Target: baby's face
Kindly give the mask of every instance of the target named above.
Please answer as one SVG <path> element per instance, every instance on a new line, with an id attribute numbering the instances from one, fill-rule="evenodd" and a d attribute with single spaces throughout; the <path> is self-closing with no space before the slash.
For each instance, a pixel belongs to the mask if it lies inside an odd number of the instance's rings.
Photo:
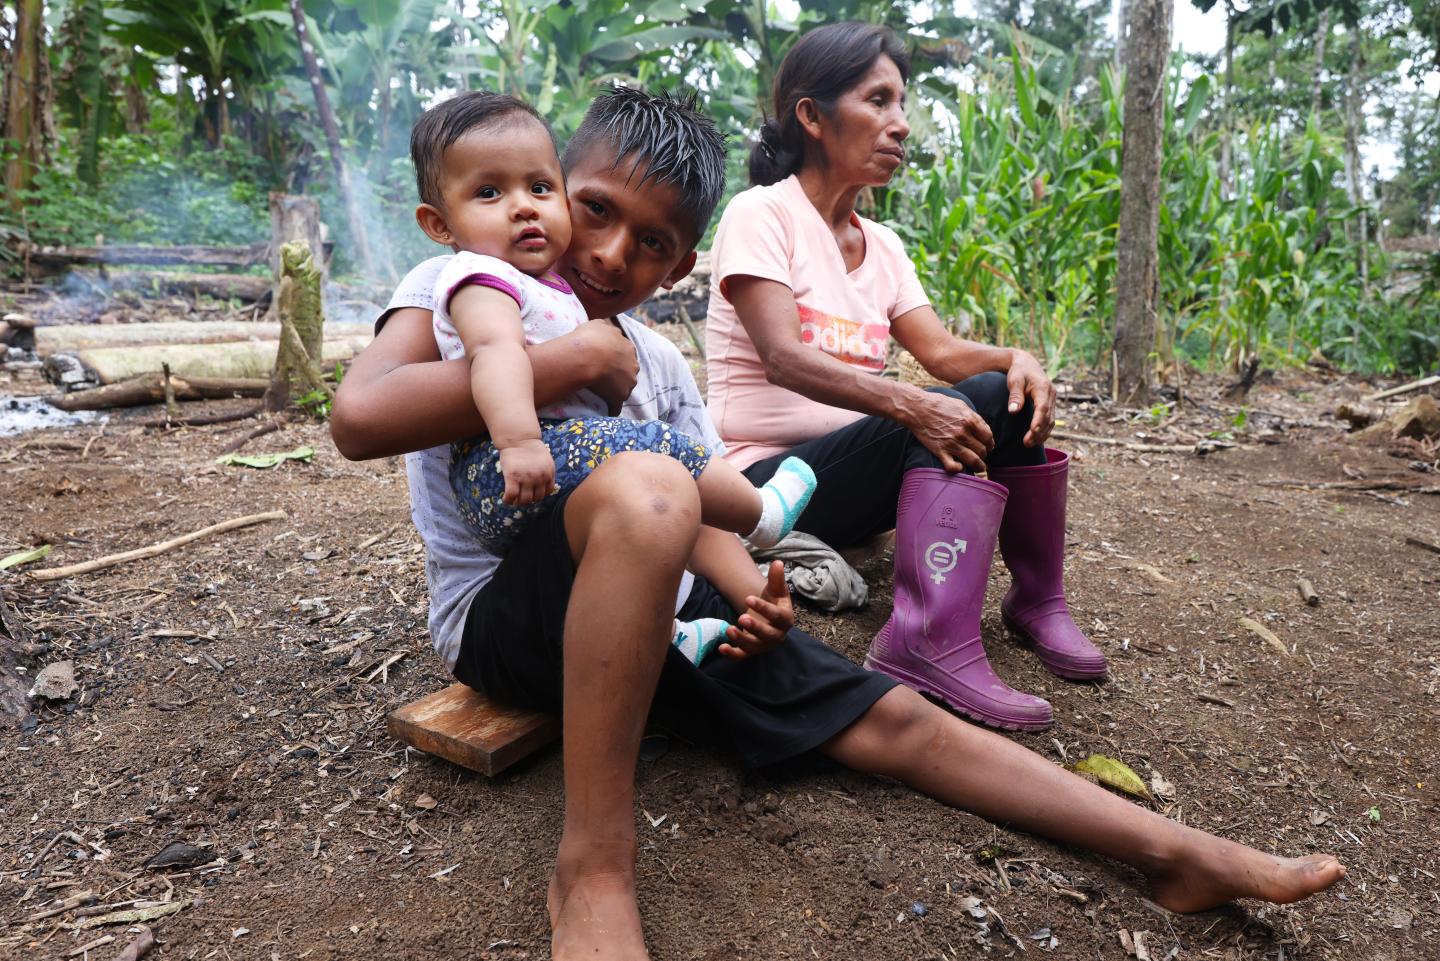
<path id="1" fill-rule="evenodd" d="M 447 242 L 465 251 L 496 257 L 531 275 L 543 274 L 568 247 L 571 237 L 571 224 L 562 171 L 550 136 L 540 123 L 525 115 L 499 126 L 467 133 L 446 150 L 442 161 L 441 178 Z"/>

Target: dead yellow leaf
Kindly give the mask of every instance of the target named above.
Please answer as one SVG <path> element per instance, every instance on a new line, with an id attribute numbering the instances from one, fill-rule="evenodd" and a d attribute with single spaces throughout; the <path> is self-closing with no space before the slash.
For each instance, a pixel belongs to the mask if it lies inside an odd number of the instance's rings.
<path id="1" fill-rule="evenodd" d="M 1241 617 L 1239 621 L 1240 625 L 1253 633 L 1275 649 L 1284 656 L 1290 656 L 1290 652 L 1283 642 L 1275 634 L 1262 624 L 1250 617 Z"/>
<path id="2" fill-rule="evenodd" d="M 1102 784 L 1131 795 L 1148 801 L 1153 800 L 1151 793 L 1139 776 L 1126 764 L 1108 756 L 1097 754 L 1092 754 L 1072 767 L 1075 771 L 1092 775 Z"/>

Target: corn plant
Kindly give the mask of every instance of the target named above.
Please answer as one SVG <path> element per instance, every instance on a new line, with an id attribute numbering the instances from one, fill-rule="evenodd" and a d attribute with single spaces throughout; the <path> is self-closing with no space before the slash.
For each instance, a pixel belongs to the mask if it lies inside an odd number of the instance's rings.
<path id="1" fill-rule="evenodd" d="M 1081 102 L 1069 89 L 1047 90 L 1022 44 L 1006 62 L 993 66 L 972 91 L 926 87 L 953 117 L 928 132 L 931 161 L 895 184 L 880 198 L 879 211 L 904 237 L 938 313 L 950 320 L 968 314 L 972 336 L 1001 344 L 1020 344 L 1036 352 L 1052 370 L 1075 361 L 1108 367 L 1123 125 L 1122 78 L 1103 70 L 1093 101 Z M 1418 321 L 1426 313 L 1414 296 L 1393 302 L 1364 299 L 1343 222 L 1355 216 L 1338 185 L 1341 149 L 1314 124 L 1288 139 L 1275 124 L 1259 122 L 1234 133 L 1231 183 L 1220 181 L 1220 133 L 1207 127 L 1208 76 L 1183 84 L 1177 66 L 1169 81 L 1160 233 L 1160 354 L 1216 367 L 1239 365 L 1255 355 L 1270 363 L 1304 359 L 1318 348 L 1351 365 L 1389 369 L 1433 355 L 1440 338 L 1439 321 Z"/>

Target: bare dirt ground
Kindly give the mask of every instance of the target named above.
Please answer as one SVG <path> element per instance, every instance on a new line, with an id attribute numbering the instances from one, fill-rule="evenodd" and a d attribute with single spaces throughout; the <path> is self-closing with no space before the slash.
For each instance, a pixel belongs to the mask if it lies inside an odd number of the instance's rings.
<path id="1" fill-rule="evenodd" d="M 1259 385 L 1243 431 L 1209 384 L 1191 388 L 1202 402 L 1171 423 L 1124 419 L 1097 405 L 1067 404 L 1063 431 L 1184 445 L 1225 430 L 1244 446 L 1199 457 L 1074 442 L 1068 576 L 1072 608 L 1111 659 L 1114 679 L 1100 686 L 1060 682 L 1005 639 L 994 612 L 984 625 L 1001 676 L 1054 702 L 1054 730 L 1017 739 L 1060 764 L 1103 752 L 1172 785 L 1166 814 L 1277 853 L 1337 852 L 1351 872 L 1335 889 L 1290 908 L 1245 904 L 1196 916 L 1173 916 L 1147 902 L 1131 870 L 954 812 L 894 784 L 806 763 L 783 772 L 745 773 L 726 754 L 661 734 L 639 773 L 640 899 L 656 959 L 934 959 L 1004 957 L 1203 959 L 1402 959 L 1440 956 L 1439 819 L 1440 556 L 1405 540 L 1440 543 L 1440 497 L 1404 491 L 1304 488 L 1288 482 L 1435 484 L 1435 450 L 1414 444 L 1395 455 L 1348 440 L 1327 412 L 1354 384 L 1307 373 Z M 43 584 L 13 570 L 0 574 L 0 591 L 19 629 L 47 648 L 27 668 L 73 659 L 80 691 L 0 732 L 0 958 L 112 957 L 133 935 L 56 905 L 86 890 L 102 905 L 167 902 L 151 957 L 195 959 L 545 958 L 544 893 L 561 814 L 561 756 L 551 748 L 492 782 L 402 746 L 384 733 L 385 712 L 447 683 L 426 639 L 422 551 L 409 522 L 401 461 L 348 464 L 331 447 L 324 426 L 293 424 L 247 445 L 246 453 L 314 445 L 315 460 L 261 471 L 214 465 L 218 450 L 254 423 L 167 431 L 134 427 L 154 411 L 0 441 L 0 556 L 44 542 L 57 548 L 38 568 L 142 546 L 236 516 L 281 508 L 289 517 L 88 576 Z M 888 561 L 865 566 L 873 594 L 867 610 L 843 617 L 802 614 L 802 625 L 858 660 L 889 609 Z M 176 840 L 205 849 L 208 865 L 151 870 L 144 862 Z M 1321 603 L 1307 607 L 1295 587 L 1300 576 L 1313 582 Z M 1240 624 L 1242 616 L 1266 626 L 1278 645 Z M 1006 582 L 996 569 L 990 611 Z"/>

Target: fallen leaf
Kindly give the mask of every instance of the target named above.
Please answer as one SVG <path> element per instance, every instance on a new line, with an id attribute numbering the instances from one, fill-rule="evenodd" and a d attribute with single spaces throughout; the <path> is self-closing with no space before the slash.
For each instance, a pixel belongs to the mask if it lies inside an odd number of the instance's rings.
<path id="1" fill-rule="evenodd" d="M 149 907 L 131 910 L 124 910 L 102 915 L 83 918 L 74 923 L 76 928 L 86 928 L 104 925 L 122 923 L 130 924 L 147 921 L 173 914 L 188 906 L 191 902 L 189 900 L 163 903 Z"/>
<path id="2" fill-rule="evenodd" d="M 987 909 L 985 909 L 981 900 L 973 896 L 966 896 L 960 900 L 959 904 L 960 908 L 970 914 L 974 919 L 983 921 L 988 915 Z"/>
<path id="3" fill-rule="evenodd" d="M 313 447 L 304 445 L 287 452 L 269 453 L 251 455 L 229 454 L 216 458 L 215 463 L 225 466 L 243 466 L 258 469 L 270 469 L 287 460 L 294 460 L 307 463 L 313 459 L 315 452 Z"/>
<path id="4" fill-rule="evenodd" d="M 413 802 L 415 807 L 424 810 L 432 810 L 438 807 L 438 801 L 427 793 L 422 793 Z"/>
<path id="5" fill-rule="evenodd" d="M 1242 617 L 1238 620 L 1241 626 L 1258 636 L 1284 656 L 1290 656 L 1290 652 L 1282 641 L 1269 629 L 1255 620 L 1248 617 Z"/>
<path id="6" fill-rule="evenodd" d="M 1176 795 L 1176 789 L 1174 785 L 1158 773 L 1152 773 L 1149 785 L 1151 791 L 1157 797 L 1165 799 L 1174 799 Z"/>
<path id="7" fill-rule="evenodd" d="M 70 698 L 79 687 L 75 679 L 73 661 L 64 660 L 51 663 L 40 671 L 29 693 L 30 697 L 38 697 L 50 700 L 64 700 Z"/>
<path id="8" fill-rule="evenodd" d="M 211 863 L 219 857 L 211 850 L 202 848 L 180 841 L 175 841 L 168 844 L 144 863 L 143 867 L 154 869 L 166 869 L 171 868 L 188 869 Z"/>
<path id="9" fill-rule="evenodd" d="M 53 550 L 53 545 L 46 544 L 32 550 L 19 552 L 9 555 L 0 560 L 0 572 L 14 566 L 20 566 L 38 561 L 46 557 Z"/>
<path id="10" fill-rule="evenodd" d="M 1074 765 L 1073 770 L 1092 775 L 1103 784 L 1131 795 L 1148 801 L 1153 800 L 1153 796 L 1142 780 L 1130 767 L 1115 759 L 1099 754 L 1093 754 Z"/>
<path id="11" fill-rule="evenodd" d="M 1141 562 L 1133 562 L 1132 567 L 1137 571 L 1143 573 L 1158 583 L 1166 585 L 1176 583 L 1153 565 Z"/>
<path id="12" fill-rule="evenodd" d="M 251 933 L 248 928 L 240 927 L 232 930 L 232 939 L 235 939 Z"/>

